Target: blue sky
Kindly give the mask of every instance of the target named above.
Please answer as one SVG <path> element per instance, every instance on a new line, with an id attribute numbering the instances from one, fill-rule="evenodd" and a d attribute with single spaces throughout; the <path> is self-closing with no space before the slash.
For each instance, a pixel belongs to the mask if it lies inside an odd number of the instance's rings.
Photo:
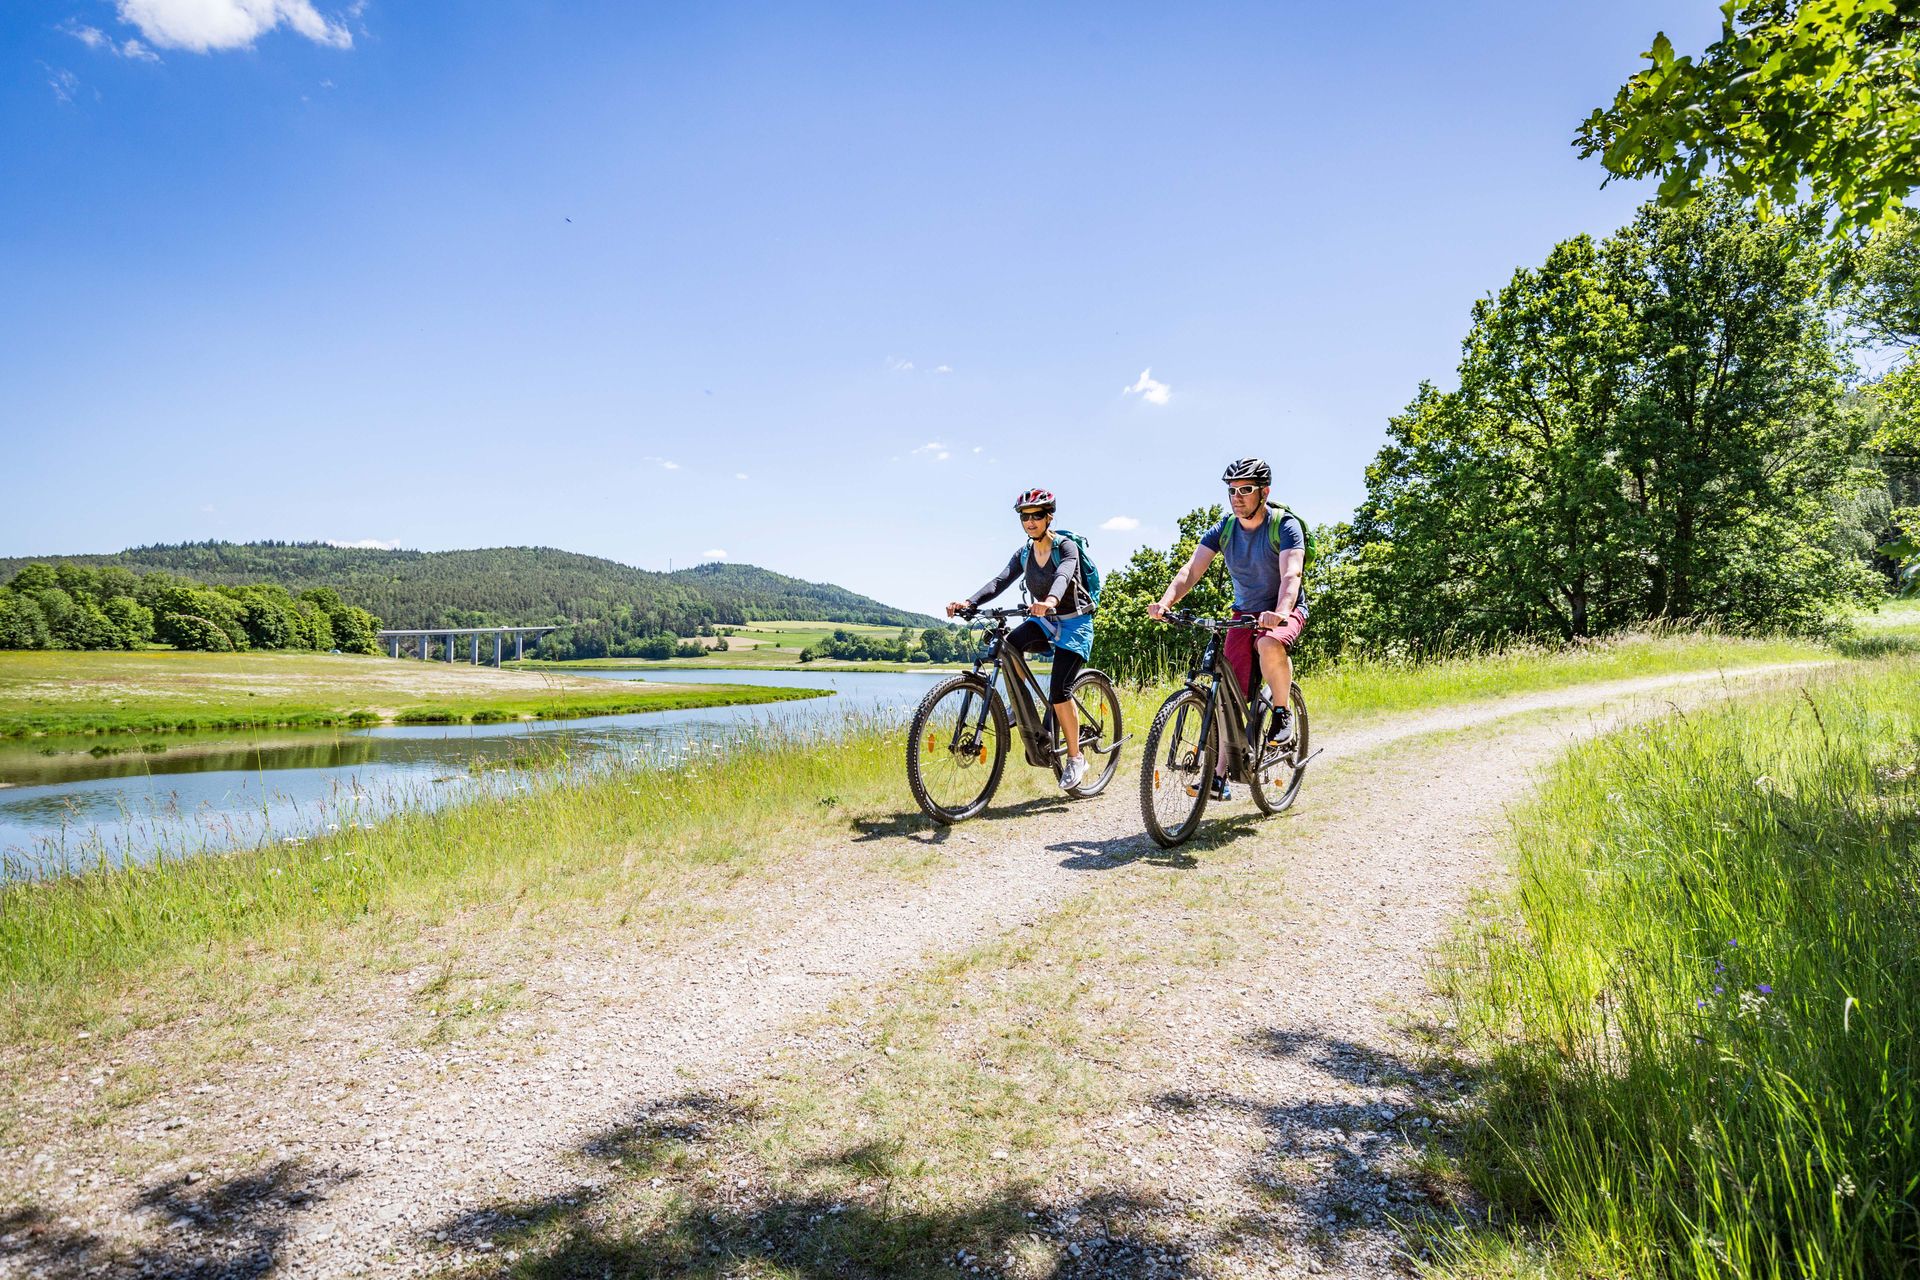
<path id="1" fill-rule="evenodd" d="M 1018 542 L 1010 500 L 1027 485 L 1048 486 L 1106 566 L 1169 536 L 1179 513 L 1215 498 L 1224 461 L 1255 452 L 1276 464 L 1278 494 L 1315 521 L 1349 514 L 1387 422 L 1425 378 L 1449 381 L 1472 302 L 1566 236 L 1621 226 L 1644 192 L 1615 183 L 1568 146 L 1576 123 L 1632 72 L 1656 28 L 1697 49 L 1718 29 L 1711 2 L 1205 5 L 731 5 L 331 3 L 327 0 L 78 0 L 7 6 L 0 24 L 0 447 L 7 464 L 0 554 L 53 554 L 198 538 L 373 540 L 424 549 L 543 543 L 661 569 L 716 553 L 927 610 L 978 585 Z"/>

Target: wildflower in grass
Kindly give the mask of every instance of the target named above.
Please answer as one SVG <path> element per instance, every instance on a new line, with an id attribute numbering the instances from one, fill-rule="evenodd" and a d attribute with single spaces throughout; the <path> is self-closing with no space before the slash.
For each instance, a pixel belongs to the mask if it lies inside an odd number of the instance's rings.
<path id="1" fill-rule="evenodd" d="M 1724 988 L 1719 985 L 1715 985 L 1712 990 L 1714 995 L 1719 996 L 1724 995 Z"/>
<path id="2" fill-rule="evenodd" d="M 1773 989 L 1768 983 L 1757 984 L 1756 990 L 1762 995 L 1772 995 Z"/>
<path id="3" fill-rule="evenodd" d="M 1848 1198 L 1857 1193 L 1857 1186 L 1852 1178 L 1848 1175 L 1842 1174 L 1835 1184 L 1833 1193 L 1840 1198 Z"/>

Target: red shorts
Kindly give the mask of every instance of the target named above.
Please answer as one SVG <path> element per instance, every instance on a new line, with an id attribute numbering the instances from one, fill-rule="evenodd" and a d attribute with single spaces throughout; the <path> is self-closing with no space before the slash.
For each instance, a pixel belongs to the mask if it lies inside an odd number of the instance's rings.
<path id="1" fill-rule="evenodd" d="M 1283 625 L 1263 631 L 1252 629 L 1235 629 L 1227 632 L 1225 642 L 1225 659 L 1241 683 L 1242 690 L 1251 698 L 1255 681 L 1255 638 L 1264 636 L 1277 641 L 1289 649 L 1298 640 L 1308 616 L 1297 608 Z M 1244 618 L 1256 616 L 1244 613 L 1236 613 L 1235 617 Z"/>

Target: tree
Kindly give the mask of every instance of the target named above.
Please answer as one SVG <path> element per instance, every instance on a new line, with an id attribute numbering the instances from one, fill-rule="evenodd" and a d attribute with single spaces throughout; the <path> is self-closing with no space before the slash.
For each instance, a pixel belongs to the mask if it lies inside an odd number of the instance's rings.
<path id="1" fill-rule="evenodd" d="M 1146 607 L 1158 598 L 1195 549 L 1201 536 L 1219 523 L 1225 513 L 1219 505 L 1194 509 L 1180 519 L 1175 543 L 1164 551 L 1142 547 L 1123 567 L 1105 574 L 1094 629 L 1093 664 L 1120 679 L 1135 681 L 1157 679 L 1192 657 L 1192 634 L 1151 619 Z M 1182 602 L 1181 608 L 1218 616 L 1230 608 L 1232 599 L 1224 565 L 1217 562 Z"/>
<path id="2" fill-rule="evenodd" d="M 117 647 L 130 650 L 138 648 L 152 640 L 154 632 L 154 615 L 151 611 L 126 594 L 111 596 L 102 608 L 117 638 Z"/>
<path id="3" fill-rule="evenodd" d="M 1644 69 L 1628 79 L 1609 108 L 1595 110 L 1579 129 L 1575 144 L 1583 157 L 1597 155 L 1613 177 L 1660 177 L 1659 199 L 1668 206 L 1681 206 L 1700 194 L 1716 169 L 1740 196 L 1783 207 L 1799 201 L 1803 186 L 1814 202 L 1834 210 L 1833 234 L 1846 235 L 1884 224 L 1920 182 L 1920 0 L 1726 0 L 1720 37 L 1698 58 L 1676 54 L 1665 33 L 1656 35 Z"/>
<path id="4" fill-rule="evenodd" d="M 45 617 L 38 604 L 30 595 L 0 587 L 0 649 L 36 650 L 50 648 L 51 634 Z"/>
<path id="5" fill-rule="evenodd" d="M 1455 392 L 1422 387 L 1368 471 L 1368 489 L 1341 561 L 1341 626 L 1358 639 L 1420 651 L 1521 636 L 1578 639 L 1654 618 L 1812 631 L 1868 589 L 1862 566 L 1842 535 L 1842 516 L 1863 484 L 1861 416 L 1841 406 L 1841 367 L 1826 322 L 1807 218 L 1761 220 L 1724 187 L 1680 210 L 1648 205 L 1630 226 L 1598 247 L 1582 238 L 1557 246 L 1539 271 L 1521 270 L 1503 291 L 1475 306 Z"/>
<path id="6" fill-rule="evenodd" d="M 333 645 L 345 653 L 373 655 L 378 653 L 376 632 L 380 629 L 380 620 L 364 608 L 344 605 L 327 613 L 332 633 Z"/>

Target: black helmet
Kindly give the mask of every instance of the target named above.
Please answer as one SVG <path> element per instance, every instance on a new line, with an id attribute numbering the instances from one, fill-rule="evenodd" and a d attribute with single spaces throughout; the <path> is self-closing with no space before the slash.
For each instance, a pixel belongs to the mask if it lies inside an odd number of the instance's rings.
<path id="1" fill-rule="evenodd" d="M 1267 463 L 1258 457 L 1247 457 L 1235 461 L 1228 466 L 1222 477 L 1223 482 L 1251 482 L 1263 488 L 1271 488 L 1271 472 Z"/>

